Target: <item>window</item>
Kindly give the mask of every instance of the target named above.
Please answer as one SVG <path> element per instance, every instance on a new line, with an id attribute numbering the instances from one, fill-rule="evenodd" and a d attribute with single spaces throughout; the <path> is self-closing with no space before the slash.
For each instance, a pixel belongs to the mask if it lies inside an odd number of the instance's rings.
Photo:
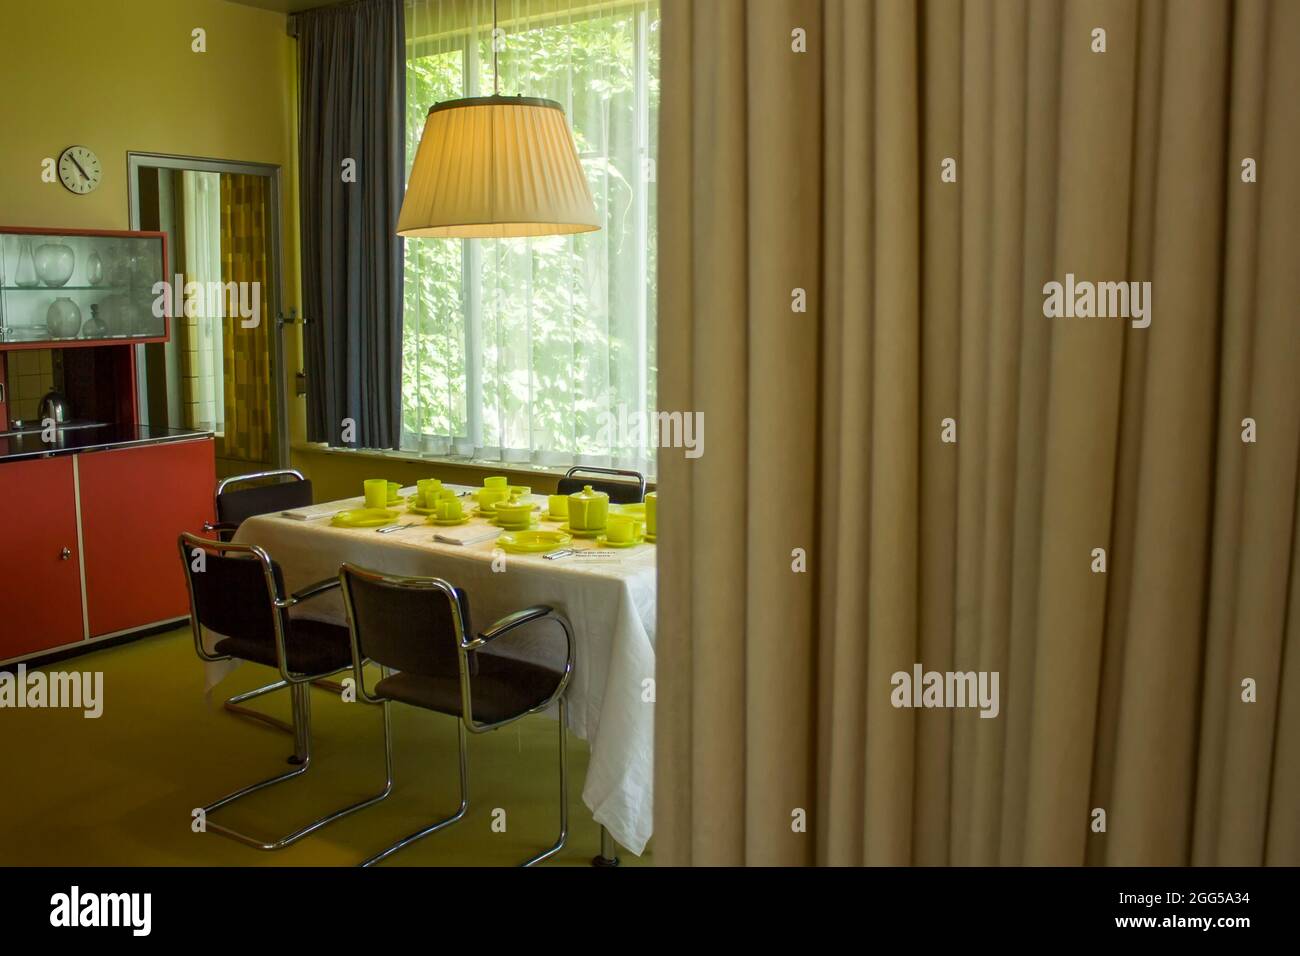
<path id="1" fill-rule="evenodd" d="M 655 410 L 655 142 L 658 101 L 658 4 L 647 0 L 500 0 L 498 23 L 504 34 L 497 51 L 501 93 L 553 98 L 564 106 L 602 223 L 601 231 L 569 237 L 493 240 L 406 240 L 402 392 L 403 448 L 426 453 L 548 465 L 605 464 L 654 472 L 653 430 L 645 427 Z M 409 171 L 430 104 L 493 92 L 492 5 L 478 0 L 407 0 L 407 150 Z"/>

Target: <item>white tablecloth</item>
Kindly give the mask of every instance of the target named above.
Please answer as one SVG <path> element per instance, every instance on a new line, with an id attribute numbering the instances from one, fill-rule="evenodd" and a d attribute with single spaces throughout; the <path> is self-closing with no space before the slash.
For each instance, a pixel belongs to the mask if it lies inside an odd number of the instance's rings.
<path id="1" fill-rule="evenodd" d="M 244 521 L 235 537 L 236 542 L 260 545 L 281 565 L 289 592 L 335 575 L 344 561 L 392 574 L 442 577 L 469 594 L 473 630 L 482 631 L 501 616 L 537 603 L 554 606 L 569 618 L 575 634 L 575 667 L 567 692 L 569 728 L 592 748 L 582 798 L 594 816 L 624 848 L 640 855 L 652 831 L 653 702 L 646 702 L 645 681 L 653 678 L 656 581 L 654 546 L 645 544 L 615 552 L 618 560 L 571 558 L 549 561 L 537 555 L 504 555 L 505 571 L 492 571 L 495 541 L 460 547 L 433 541 L 437 528 L 415 515 L 403 514 L 401 522 L 421 522 L 415 527 L 389 534 L 333 527 L 328 519 L 307 521 L 267 514 Z M 511 643 L 511 654 L 562 660 L 563 637 L 557 634 L 522 635 Z M 296 613 L 344 624 L 341 596 L 336 591 L 308 600 Z"/>

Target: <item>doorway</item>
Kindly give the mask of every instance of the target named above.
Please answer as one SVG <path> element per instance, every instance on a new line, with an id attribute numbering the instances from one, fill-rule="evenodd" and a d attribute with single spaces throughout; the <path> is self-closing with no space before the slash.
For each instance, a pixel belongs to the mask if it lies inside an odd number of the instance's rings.
<path id="1" fill-rule="evenodd" d="M 278 166 L 131 152 L 128 156 L 131 228 L 166 232 L 168 239 L 168 281 L 171 287 L 172 334 L 168 342 L 138 346 L 140 417 L 150 425 L 207 429 L 215 434 L 217 478 L 288 466 L 288 439 L 281 326 L 282 300 Z"/>

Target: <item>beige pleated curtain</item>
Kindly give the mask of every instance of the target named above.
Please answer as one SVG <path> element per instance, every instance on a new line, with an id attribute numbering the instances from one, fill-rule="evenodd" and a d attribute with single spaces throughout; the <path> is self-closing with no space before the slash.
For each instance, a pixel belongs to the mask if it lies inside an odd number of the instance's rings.
<path id="1" fill-rule="evenodd" d="M 1300 537 L 1297 533 L 1300 378 L 1300 4 L 1286 0 L 1034 0 L 663 0 L 659 408 L 703 411 L 709 443 L 698 461 L 661 450 L 655 851 L 658 864 L 1300 864 Z M 892 707 L 890 675 L 920 662 L 926 670 L 999 671 L 1001 713 Z M 1150 328 L 1116 318 L 1044 318 L 1042 285 L 1070 274 L 1089 281 L 1152 281 Z M 792 311 L 792 289 L 807 290 L 807 312 Z M 943 419 L 955 419 L 956 444 L 942 442 Z M 807 53 L 792 52 L 794 29 L 806 30 Z M 956 183 L 941 181 L 944 159 L 956 160 Z M 1244 159 L 1256 161 L 1257 183 L 1242 182 Z M 1258 440 L 1242 442 L 1244 418 L 1255 420 Z M 1105 548 L 1105 573 L 1094 573 L 1094 548 Z M 1095 28 L 1105 29 L 1105 53 L 1093 52 Z"/>

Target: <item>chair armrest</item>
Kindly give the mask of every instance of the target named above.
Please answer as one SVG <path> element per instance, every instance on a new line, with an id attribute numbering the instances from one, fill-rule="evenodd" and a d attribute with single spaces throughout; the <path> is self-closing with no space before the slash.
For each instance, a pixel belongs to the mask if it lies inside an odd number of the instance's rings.
<path id="1" fill-rule="evenodd" d="M 517 628 L 529 623 L 547 618 L 553 615 L 558 616 L 552 607 L 544 605 L 536 605 L 505 616 L 494 622 L 488 630 L 480 633 L 476 639 L 466 641 L 461 645 L 467 650 L 475 650 Z"/>
<path id="2" fill-rule="evenodd" d="M 336 577 L 321 580 L 292 593 L 287 600 L 283 602 L 284 606 L 289 607 L 332 590 L 341 586 L 340 580 Z"/>
<path id="3" fill-rule="evenodd" d="M 547 708 L 564 693 L 574 668 L 574 641 L 572 628 L 567 618 L 551 606 L 537 605 L 510 614 L 496 621 L 487 631 L 481 632 L 476 639 L 462 642 L 461 690 L 462 694 L 462 722 L 471 733 L 482 733 L 501 727 Z M 538 621 L 552 621 L 559 625 L 564 634 L 566 645 L 566 659 L 563 673 L 553 693 L 544 701 L 527 711 L 497 722 L 481 724 L 475 723 L 471 716 L 473 712 L 471 679 L 465 665 L 469 653 L 479 649 L 519 627 Z"/>
<path id="4" fill-rule="evenodd" d="M 228 522 L 209 522 L 205 521 L 202 528 L 206 532 L 216 532 L 218 541 L 226 541 L 230 539 L 226 535 L 233 537 L 234 532 L 238 530 L 238 525 Z"/>

